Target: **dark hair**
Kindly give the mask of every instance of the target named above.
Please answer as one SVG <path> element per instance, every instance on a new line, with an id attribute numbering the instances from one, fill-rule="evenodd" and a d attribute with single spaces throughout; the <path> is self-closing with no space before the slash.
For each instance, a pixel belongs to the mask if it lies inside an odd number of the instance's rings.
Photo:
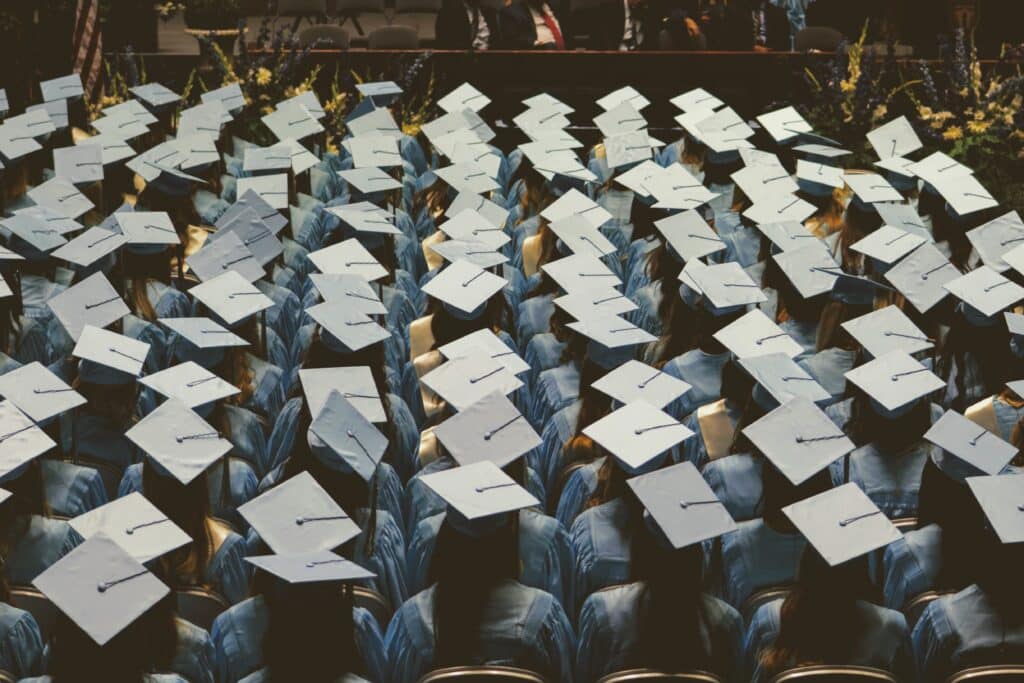
<path id="1" fill-rule="evenodd" d="M 477 319 L 465 320 L 452 315 L 440 301 L 432 298 L 429 301 L 427 313 L 432 316 L 430 326 L 434 342 L 431 350 L 476 331 L 486 328 L 496 332 L 511 329 L 511 312 L 503 292 L 499 291 L 487 300 L 484 312 Z"/>
<path id="2" fill-rule="evenodd" d="M 145 320 L 152 322 L 158 318 L 153 302 L 149 301 L 148 283 L 155 280 L 170 285 L 171 277 L 171 260 L 172 250 L 165 249 L 155 254 L 139 254 L 129 253 L 122 259 L 124 270 L 124 275 L 129 284 L 127 302 L 135 315 Z"/>
<path id="3" fill-rule="evenodd" d="M 852 396 L 852 400 L 849 419 L 843 426 L 843 430 L 858 447 L 868 443 L 876 443 L 884 450 L 891 453 L 902 451 L 917 443 L 931 425 L 931 409 L 929 400 L 919 400 L 908 413 L 892 419 L 881 416 L 871 407 L 869 397 L 860 389 L 848 382 L 847 387 Z"/>
<path id="4" fill-rule="evenodd" d="M 611 412 L 612 406 L 610 397 L 592 387 L 593 383 L 606 373 L 606 370 L 584 357 L 580 367 L 579 393 L 580 409 L 573 435 L 566 441 L 561 451 L 563 475 L 556 490 L 552 491 L 551 502 L 556 505 L 565 482 L 564 470 L 575 463 L 585 463 L 594 461 L 606 452 L 582 431 Z"/>
<path id="5" fill-rule="evenodd" d="M 936 374 L 948 381 L 955 370 L 955 381 L 958 393 L 951 406 L 954 410 L 963 411 L 976 400 L 999 393 L 1006 382 L 1017 377 L 1013 372 L 1021 370 L 1021 360 L 1011 352 L 1009 332 L 1003 324 L 986 327 L 972 326 L 963 314 L 955 314 L 952 320 L 936 365 Z M 976 386 L 980 395 L 973 390 Z"/>
<path id="6" fill-rule="evenodd" d="M 12 496 L 0 506 L 0 602 L 10 602 L 9 588 L 6 567 L 11 552 L 20 542 L 29 529 L 32 516 L 49 516 L 50 512 L 45 497 L 41 466 L 39 460 L 35 459 L 28 464 L 25 470 L 19 476 L 4 482 L 3 486 Z"/>
<path id="7" fill-rule="evenodd" d="M 833 488 L 828 469 L 818 473 L 799 485 L 795 485 L 766 458 L 762 470 L 762 494 L 758 506 L 762 518 L 767 526 L 780 533 L 797 533 L 790 519 L 782 512 L 782 508 Z"/>
<path id="8" fill-rule="evenodd" d="M 23 312 L 20 283 L 16 277 L 8 273 L 0 273 L 3 280 L 14 295 L 0 300 L 0 351 L 12 355 L 17 352 L 19 339 L 22 331 L 20 318 Z"/>

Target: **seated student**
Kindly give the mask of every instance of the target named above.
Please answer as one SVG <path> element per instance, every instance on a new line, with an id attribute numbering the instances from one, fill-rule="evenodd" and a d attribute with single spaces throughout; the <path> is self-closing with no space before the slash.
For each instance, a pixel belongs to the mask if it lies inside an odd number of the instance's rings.
<path id="1" fill-rule="evenodd" d="M 387 679 L 396 683 L 413 683 L 430 670 L 451 666 L 497 663 L 535 670 L 549 680 L 565 683 L 574 680 L 572 666 L 575 639 L 565 612 L 551 594 L 519 584 L 518 542 L 511 512 L 538 502 L 492 463 L 482 462 L 430 475 L 426 480 L 451 506 L 440 530 L 431 570 L 432 586 L 409 599 L 393 616 L 385 638 L 388 667 Z"/>
<path id="2" fill-rule="evenodd" d="M 215 680 L 224 683 L 268 683 L 274 681 L 328 681 L 343 680 L 347 683 L 384 680 L 383 640 L 376 620 L 366 609 L 354 606 L 349 581 L 371 575 L 356 564 L 324 550 L 299 556 L 275 555 L 246 558 L 258 568 L 254 580 L 254 596 L 218 615 L 210 632 L 216 651 Z"/>
<path id="3" fill-rule="evenodd" d="M 551 5 L 543 0 L 522 0 L 505 5 L 498 16 L 502 27 L 502 45 L 503 49 L 524 50 L 569 50 L 572 35 L 567 26 L 568 10 L 559 3 Z"/>
<path id="4" fill-rule="evenodd" d="M 987 528 L 978 531 L 979 540 L 969 561 L 973 583 L 954 594 L 942 596 L 928 605 L 915 626 L 912 637 L 920 680 L 941 680 L 961 669 L 989 664 L 1018 663 L 1024 653 L 1024 606 L 1019 589 L 1018 570 L 1024 560 L 1019 507 L 1020 484 L 1015 475 L 972 477 L 970 487 L 988 520 Z"/>
<path id="5" fill-rule="evenodd" d="M 209 635 L 203 630 L 175 616 L 175 596 L 161 580 L 158 567 L 153 574 L 109 535 L 101 533 L 90 538 L 38 578 L 35 584 L 60 611 L 48 651 L 47 664 L 48 676 L 29 680 L 35 683 L 67 683 L 87 679 L 126 683 L 167 683 L 185 680 L 191 683 L 213 683 L 214 650 Z M 166 551 L 168 545 L 161 538 L 153 548 Z"/>
<path id="6" fill-rule="evenodd" d="M 0 352 L 23 365 L 36 361 L 46 364 L 50 360 L 46 328 L 24 315 L 20 289 L 10 286 L 15 280 L 13 276 L 0 272 L 0 276 L 3 280 L 0 285 L 6 284 L 12 292 L 10 296 L 0 299 Z"/>
<path id="7" fill-rule="evenodd" d="M 707 507 L 683 508 L 677 504 L 680 498 L 703 503 L 715 501 L 713 495 L 690 463 L 681 463 L 628 481 L 646 505 L 641 528 L 632 538 L 632 583 L 596 591 L 584 603 L 579 617 L 576 679 L 588 683 L 613 672 L 636 668 L 650 668 L 667 672 L 695 669 L 716 673 L 726 681 L 738 681 L 742 642 L 742 620 L 736 609 L 702 591 L 702 555 L 699 540 L 734 528 L 728 513 L 718 513 L 713 521 L 703 514 Z"/>
<path id="8" fill-rule="evenodd" d="M 17 678 L 35 675 L 41 672 L 44 645 L 38 625 L 32 614 L 12 606 L 9 586 L 5 568 L 0 566 L 0 670 L 8 672 Z M 0 521 L 6 529 L 8 512 L 4 508 L 16 503 L 8 499 L 0 502 Z M 9 549 L 6 538 L 0 538 L 0 555 L 7 557 Z"/>
<path id="9" fill-rule="evenodd" d="M 915 673 L 906 621 L 901 613 L 872 604 L 868 599 L 872 596 L 866 553 L 892 541 L 900 534 L 889 522 L 872 518 L 882 514 L 855 485 L 849 484 L 795 504 L 789 513 L 812 543 L 804 550 L 796 583 L 786 597 L 761 605 L 753 616 L 747 631 L 745 646 L 747 680 L 763 683 L 781 672 L 804 665 L 823 664 L 866 666 L 891 671 L 899 681 L 915 681 Z"/>

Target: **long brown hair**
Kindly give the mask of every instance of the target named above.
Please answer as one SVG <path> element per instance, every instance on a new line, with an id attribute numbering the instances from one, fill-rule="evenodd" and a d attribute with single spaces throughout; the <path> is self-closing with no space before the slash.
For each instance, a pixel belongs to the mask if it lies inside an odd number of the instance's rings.
<path id="1" fill-rule="evenodd" d="M 149 300 L 148 284 L 152 281 L 158 281 L 170 285 L 171 277 L 171 251 L 166 249 L 157 254 L 143 254 L 127 253 L 123 261 L 124 272 L 128 282 L 128 303 L 134 314 L 143 319 L 152 322 L 158 318 L 153 302 Z"/>

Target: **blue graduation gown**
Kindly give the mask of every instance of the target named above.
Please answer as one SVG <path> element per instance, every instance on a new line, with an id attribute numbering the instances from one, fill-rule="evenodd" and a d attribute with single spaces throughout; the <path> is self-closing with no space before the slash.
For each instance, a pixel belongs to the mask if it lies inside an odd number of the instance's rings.
<path id="1" fill-rule="evenodd" d="M 885 548 L 883 561 L 884 573 L 883 595 L 885 606 L 895 609 L 903 609 L 910 600 L 924 592 L 935 589 L 941 566 L 942 529 L 936 524 L 931 524 L 924 527 L 905 532 L 902 537 Z"/>
<path id="2" fill-rule="evenodd" d="M 6 570 L 8 582 L 12 585 L 30 585 L 35 578 L 82 542 L 82 537 L 65 521 L 31 515 L 26 531 L 10 551 L 6 560 Z"/>
<path id="3" fill-rule="evenodd" d="M 58 460 L 48 459 L 40 459 L 46 499 L 52 513 L 69 518 L 82 514 L 109 502 L 102 478 L 96 469 Z"/>
<path id="4" fill-rule="evenodd" d="M 575 555 L 574 582 L 573 592 L 576 603 L 572 613 L 577 613 L 584 600 L 591 594 L 599 589 L 629 581 L 630 573 L 632 529 L 629 524 L 629 510 L 625 501 L 621 499 L 615 499 L 583 511 L 574 521 L 570 530 L 570 537 Z"/>
<path id="5" fill-rule="evenodd" d="M 761 518 L 738 523 L 737 530 L 718 539 L 718 546 L 710 555 L 710 580 L 717 584 L 717 595 L 738 609 L 742 608 L 745 600 L 758 590 L 793 583 L 801 557 L 807 542 L 799 532 L 784 534 L 769 528 Z"/>
<path id="6" fill-rule="evenodd" d="M 709 462 L 702 468 L 702 475 L 711 487 L 717 497 L 736 521 L 744 521 L 756 518 L 763 493 L 762 477 L 763 459 L 749 454 L 732 454 Z"/>
<path id="7" fill-rule="evenodd" d="M 665 411 L 680 420 L 701 406 L 719 399 L 721 392 L 721 369 L 730 357 L 730 353 L 709 354 L 700 349 L 693 349 L 665 363 L 663 372 L 689 383 L 692 389 L 668 405 Z"/>
<path id="8" fill-rule="evenodd" d="M 40 673 L 42 668 L 43 644 L 41 635 L 36 621 L 30 613 L 16 608 L 5 603 L 0 603 L 0 669 L 8 672 L 18 679 Z"/>

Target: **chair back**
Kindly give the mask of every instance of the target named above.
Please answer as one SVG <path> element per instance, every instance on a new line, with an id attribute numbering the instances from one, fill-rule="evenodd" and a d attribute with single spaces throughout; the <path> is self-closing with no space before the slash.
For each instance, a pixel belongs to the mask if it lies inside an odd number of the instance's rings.
<path id="1" fill-rule="evenodd" d="M 389 25 L 371 31 L 368 35 L 368 49 L 415 49 L 419 47 L 419 39 L 416 29 L 408 26 L 396 25 Z"/>
<path id="2" fill-rule="evenodd" d="M 819 26 L 811 26 L 798 31 L 794 40 L 794 49 L 798 52 L 803 52 L 814 50 L 825 52 L 834 52 L 845 38 L 841 32 L 831 27 Z"/>
<path id="3" fill-rule="evenodd" d="M 360 607 L 366 609 L 375 619 L 380 627 L 382 632 L 386 630 L 393 614 L 393 610 L 388 601 L 383 595 L 369 588 L 362 586 L 353 586 L 353 603 L 355 607 Z"/>
<path id="4" fill-rule="evenodd" d="M 316 49 L 348 49 L 350 42 L 350 36 L 344 28 L 334 25 L 321 24 L 308 27 L 300 32 L 298 38 L 300 47 L 304 48 L 316 44 Z"/>
<path id="5" fill-rule="evenodd" d="M 781 598 L 783 599 L 788 595 L 792 588 L 791 586 L 774 586 L 759 590 L 750 595 L 744 602 L 740 611 L 744 618 L 745 623 L 749 623 L 759 607 L 765 604 Z"/>
<path id="6" fill-rule="evenodd" d="M 11 596 L 11 603 L 14 607 L 31 613 L 39 627 L 42 639 L 44 643 L 48 642 L 53 633 L 60 612 L 48 598 L 32 586 L 12 586 L 10 590 Z"/>
<path id="7" fill-rule="evenodd" d="M 481 665 L 483 666 L 462 666 L 439 669 L 428 673 L 420 679 L 418 683 L 545 683 L 544 678 L 538 674 L 529 670 L 511 667 Z"/>
<path id="8" fill-rule="evenodd" d="M 337 13 L 349 16 L 356 15 L 360 13 L 383 13 L 385 8 L 383 0 L 336 0 L 336 9 Z"/>
<path id="9" fill-rule="evenodd" d="M 722 679 L 714 674 L 698 670 L 672 673 L 667 673 L 650 669 L 632 669 L 609 674 L 599 679 L 597 683 L 722 683 Z"/>
<path id="10" fill-rule="evenodd" d="M 891 520 L 893 525 L 902 533 L 914 530 L 918 527 L 918 519 L 915 515 L 914 517 L 902 517 Z"/>
<path id="11" fill-rule="evenodd" d="M 209 632 L 216 617 L 230 607 L 226 599 L 217 593 L 202 587 L 196 586 L 187 588 L 181 588 L 175 591 L 178 616 Z"/>
<path id="12" fill-rule="evenodd" d="M 441 0 L 395 0 L 395 14 L 412 13 L 439 13 L 442 4 Z"/>
<path id="13" fill-rule="evenodd" d="M 947 683 L 1018 683 L 1024 680 L 1024 665 L 1018 664 L 1008 664 L 1004 665 L 994 665 L 974 667 L 960 671 L 947 679 Z"/>
<path id="14" fill-rule="evenodd" d="M 848 665 L 818 665 L 795 668 L 779 674 L 771 679 L 770 683 L 899 683 L 898 679 L 892 674 L 880 669 Z"/>
<path id="15" fill-rule="evenodd" d="M 922 593 L 910 599 L 902 609 L 908 625 L 908 629 L 912 631 L 924 611 L 931 602 L 954 591 L 933 591 L 935 590 Z"/>
<path id="16" fill-rule="evenodd" d="M 278 0 L 277 6 L 279 16 L 322 16 L 327 14 L 327 4 L 326 0 Z"/>
<path id="17" fill-rule="evenodd" d="M 0 683 L 14 683 L 17 679 L 10 673 L 4 670 L 0 670 Z"/>
<path id="18" fill-rule="evenodd" d="M 122 469 L 108 462 L 79 456 L 74 463 L 77 465 L 94 469 L 98 472 L 102 480 L 105 491 L 109 500 L 113 500 L 117 498 L 118 491 L 123 474 Z"/>

